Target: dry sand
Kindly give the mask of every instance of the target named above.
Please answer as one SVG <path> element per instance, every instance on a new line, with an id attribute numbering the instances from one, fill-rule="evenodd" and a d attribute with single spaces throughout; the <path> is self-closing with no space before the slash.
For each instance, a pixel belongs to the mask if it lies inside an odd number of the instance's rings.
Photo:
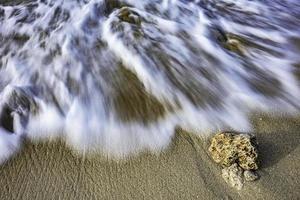
<path id="1" fill-rule="evenodd" d="M 247 183 L 241 191 L 230 188 L 221 178 L 219 166 L 215 165 L 207 153 L 207 139 L 196 138 L 183 133 L 177 134 L 168 150 L 159 155 L 144 154 L 126 161 L 117 163 L 99 156 L 91 158 L 75 156 L 69 149 L 59 142 L 44 144 L 34 144 L 27 142 L 22 151 L 7 163 L 0 167 L 0 199 L 39 199 L 145 199 L 244 199 L 300 199 L 300 118 L 292 118 L 282 117 L 272 118 L 260 115 L 255 115 L 253 121 L 260 149 L 261 162 L 260 179 L 253 183 Z"/>

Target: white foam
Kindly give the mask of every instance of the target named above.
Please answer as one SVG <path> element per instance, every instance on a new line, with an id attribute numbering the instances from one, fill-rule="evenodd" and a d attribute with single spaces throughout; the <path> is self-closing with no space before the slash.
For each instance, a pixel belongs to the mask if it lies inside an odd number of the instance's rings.
<path id="1" fill-rule="evenodd" d="M 12 134 L 1 128 L 0 129 L 0 150 L 1 148 L 0 155 L 0 164 L 4 163 L 8 159 L 15 153 L 17 152 L 20 147 L 21 142 L 20 135 Z"/>
<path id="2" fill-rule="evenodd" d="M 23 116 L 15 112 L 11 113 L 14 121 L 14 135 L 0 127 L 0 162 L 6 161 L 19 147 L 22 136 L 39 141 L 59 138 L 64 139 L 69 146 L 80 152 L 101 152 L 113 157 L 121 157 L 147 150 L 159 152 L 168 146 L 174 134 L 174 128 L 178 125 L 199 135 L 229 128 L 241 131 L 248 131 L 252 129 L 248 119 L 249 113 L 256 110 L 298 112 L 300 96 L 299 86 L 292 72 L 292 64 L 295 53 L 280 47 L 288 45 L 287 34 L 299 36 L 299 33 L 284 28 L 269 30 L 242 24 L 236 21 L 218 15 L 218 10 L 213 10 L 214 16 L 207 15 L 207 8 L 202 8 L 194 3 L 176 0 L 152 1 L 148 0 L 142 1 L 124 0 L 143 19 L 140 27 L 121 21 L 118 17 L 119 10 L 115 9 L 107 15 L 102 13 L 104 0 L 76 1 L 60 1 L 38 2 L 38 6 L 31 11 L 24 5 L 10 6 L 0 6 L 6 13 L 0 24 L 0 34 L 5 38 L 0 47 L 1 55 L 7 47 L 9 52 L 0 58 L 0 98 L 1 110 L 15 88 L 22 88 L 31 94 L 38 108 L 38 113 L 27 113 Z M 121 121 L 111 103 L 111 94 L 115 91 L 108 80 L 108 74 L 116 71 L 118 61 L 134 73 L 145 87 L 146 92 L 157 98 L 161 102 L 171 104 L 174 108 L 180 103 L 180 107 L 151 123 L 146 125 L 135 121 L 126 123 Z M 219 25 L 224 31 L 254 39 L 259 38 L 259 44 L 269 48 L 273 46 L 262 41 L 267 40 L 277 44 L 275 50 L 284 55 L 279 58 L 272 54 L 258 49 L 245 49 L 245 59 L 224 49 L 213 35 L 212 30 Z M 274 98 L 268 97 L 252 89 L 248 83 L 253 79 L 254 73 L 244 66 L 245 60 L 260 70 L 261 75 L 267 75 L 281 82 L 282 95 Z M 237 12 L 248 12 L 266 18 L 273 13 L 271 9 L 256 1 L 235 1 L 227 0 L 219 3 L 233 3 Z M 178 85 L 187 86 L 186 91 L 195 94 L 200 87 L 208 90 L 201 95 L 215 95 L 216 99 L 222 99 L 218 106 L 206 101 L 204 106 L 195 106 Z M 10 37 L 17 34 L 21 35 L 26 34 L 31 38 L 23 45 L 17 44 Z M 31 17 L 34 12 L 38 16 L 29 23 L 22 22 L 24 16 Z M 132 35 L 136 30 L 141 32 L 142 38 L 135 40 Z M 203 70 L 211 74 L 212 81 L 204 75 Z M 11 17 L 16 8 L 20 14 Z M 154 6 L 155 10 L 149 10 L 148 4 Z M 103 45 L 100 50 L 94 46 Z M 168 65 L 161 60 L 167 59 Z M 151 52 L 160 49 L 155 53 Z"/>

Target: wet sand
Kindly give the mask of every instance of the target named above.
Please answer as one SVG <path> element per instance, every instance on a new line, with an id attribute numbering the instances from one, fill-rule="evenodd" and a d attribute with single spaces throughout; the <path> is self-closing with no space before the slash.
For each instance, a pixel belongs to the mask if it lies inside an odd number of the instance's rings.
<path id="1" fill-rule="evenodd" d="M 215 165 L 207 153 L 207 139 L 195 137 L 182 132 L 177 134 L 169 148 L 159 155 L 153 155 L 146 153 L 126 161 L 116 162 L 99 156 L 87 157 L 78 157 L 60 142 L 34 144 L 27 141 L 22 151 L 12 159 L 0 167 L 0 199 L 105 199 L 240 199 L 299 199 L 300 195 L 300 118 L 291 118 L 283 117 L 271 118 L 266 116 L 256 115 L 253 119 L 261 156 L 260 171 L 261 178 L 253 183 L 246 183 L 241 192 L 231 188 L 221 179 L 219 166 Z"/>

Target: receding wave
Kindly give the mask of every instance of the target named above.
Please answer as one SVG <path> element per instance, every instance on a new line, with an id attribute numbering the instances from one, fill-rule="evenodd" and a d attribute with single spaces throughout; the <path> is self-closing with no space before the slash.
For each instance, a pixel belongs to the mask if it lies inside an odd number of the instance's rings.
<path id="1" fill-rule="evenodd" d="M 300 62 L 300 4 L 296 1 L 289 1 L 282 5 L 281 1 L 213 0 L 119 0 L 41 0 L 37 1 L 25 1 L 19 5 L 0 5 L 0 162 L 9 158 L 20 146 L 22 139 L 43 140 L 61 138 L 71 147 L 81 152 L 100 152 L 115 157 L 121 157 L 144 150 L 159 151 L 165 148 L 169 143 L 177 126 L 202 134 L 227 128 L 239 131 L 248 131 L 252 129 L 248 117 L 252 111 L 298 113 L 300 98 L 299 82 Z"/>

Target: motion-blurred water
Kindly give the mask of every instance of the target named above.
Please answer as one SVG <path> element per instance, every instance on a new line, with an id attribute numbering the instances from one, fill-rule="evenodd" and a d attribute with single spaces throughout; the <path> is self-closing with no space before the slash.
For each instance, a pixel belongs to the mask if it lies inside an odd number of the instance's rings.
<path id="1" fill-rule="evenodd" d="M 296 0 L 167 0 L 41 0 L 37 1 L 26 1 L 17 5 L 0 5 L 0 111 L 0 162 L 5 160 L 18 148 L 23 137 L 36 140 L 62 138 L 71 146 L 84 152 L 99 151 L 112 156 L 120 157 L 143 150 L 159 151 L 168 145 L 174 133 L 174 127 L 179 126 L 200 134 L 231 128 L 238 131 L 252 130 L 247 117 L 252 111 L 298 113 L 300 96 L 299 84 L 300 66 L 300 2 Z"/>

